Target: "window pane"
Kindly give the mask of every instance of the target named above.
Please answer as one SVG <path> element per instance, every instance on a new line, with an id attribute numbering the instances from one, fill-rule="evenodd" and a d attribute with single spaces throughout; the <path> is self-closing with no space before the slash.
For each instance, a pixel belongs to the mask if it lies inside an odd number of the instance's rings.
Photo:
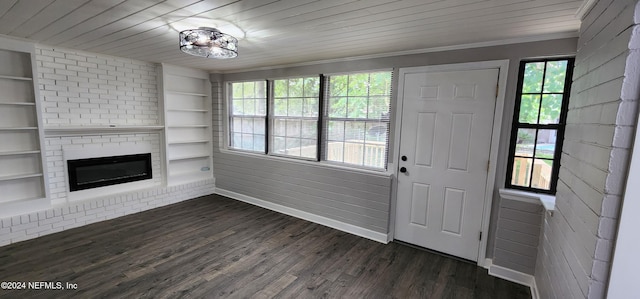
<path id="1" fill-rule="evenodd" d="M 279 80 L 275 80 L 274 116 L 272 133 L 274 145 L 272 153 L 279 155 L 283 155 L 310 158 L 315 158 L 317 155 L 317 143 L 318 131 L 317 127 L 319 114 L 319 77 L 309 77 L 305 78 L 295 78 Z M 276 118 L 280 116 L 286 116 L 286 118 Z"/>
<path id="2" fill-rule="evenodd" d="M 235 115 L 243 115 L 243 102 L 245 101 L 241 100 L 233 100 L 232 103 L 232 114 Z"/>
<path id="3" fill-rule="evenodd" d="M 258 115 L 262 116 L 266 116 L 266 99 L 260 99 L 256 100 L 256 109 L 255 114 Z"/>
<path id="4" fill-rule="evenodd" d="M 343 141 L 344 139 L 344 121 L 329 121 L 328 124 L 328 140 L 337 141 Z"/>
<path id="5" fill-rule="evenodd" d="M 372 73 L 370 77 L 370 83 L 369 94 L 370 96 L 379 95 L 390 95 L 391 87 L 391 72 L 381 72 L 377 73 Z"/>
<path id="6" fill-rule="evenodd" d="M 364 142 L 365 130 L 365 122 L 355 121 L 350 121 L 345 123 L 345 139 L 347 140 Z"/>
<path id="7" fill-rule="evenodd" d="M 555 145 L 557 137 L 557 130 L 550 130 L 542 129 L 538 131 L 535 158 L 542 158 L 553 159 L 555 151 Z"/>
<path id="8" fill-rule="evenodd" d="M 562 101 L 563 95 L 559 94 L 545 94 L 542 98 L 542 105 L 540 113 L 540 124 L 555 124 L 559 123 L 560 116 L 562 105 Z"/>
<path id="9" fill-rule="evenodd" d="M 301 125 L 300 120 L 287 120 L 286 123 L 286 136 L 289 137 L 300 137 L 301 131 Z"/>
<path id="10" fill-rule="evenodd" d="M 255 109 L 256 100 L 252 99 L 245 99 L 244 102 L 244 115 L 255 115 L 256 110 Z"/>
<path id="11" fill-rule="evenodd" d="M 274 99 L 274 115 L 277 116 L 286 116 L 287 114 L 287 100 L 282 98 L 278 98 Z"/>
<path id="12" fill-rule="evenodd" d="M 523 85 L 522 89 L 522 93 L 538 93 L 542 91 L 542 84 L 545 62 L 537 62 L 535 63 L 528 63 L 525 65 Z"/>
<path id="13" fill-rule="evenodd" d="M 266 85 L 266 81 L 256 81 L 254 82 L 245 82 L 231 83 L 232 93 L 232 97 L 229 101 L 230 105 L 229 109 L 231 116 L 229 124 L 230 147 L 232 148 L 253 151 L 264 151 L 265 140 L 264 139 L 266 115 L 266 99 L 265 95 Z"/>
<path id="14" fill-rule="evenodd" d="M 329 80 L 329 97 L 347 96 L 348 75 L 342 75 L 340 76 L 331 76 Z"/>
<path id="15" fill-rule="evenodd" d="M 246 119 L 242 119 L 242 133 L 253 133 L 253 119 L 249 118 L 244 118 Z"/>
<path id="16" fill-rule="evenodd" d="M 544 83 L 544 92 L 548 92 L 561 93 L 564 91 L 564 85 L 566 76 L 567 60 L 563 60 L 561 61 L 551 61 L 547 62 L 545 78 Z"/>
<path id="17" fill-rule="evenodd" d="M 253 119 L 253 129 L 255 134 L 259 134 L 264 135 L 265 133 L 265 120 L 260 118 L 261 119 Z"/>
<path id="18" fill-rule="evenodd" d="M 533 166 L 533 171 L 531 183 L 531 187 L 536 188 L 542 189 L 549 190 L 551 186 L 551 180 L 552 172 L 553 160 L 549 160 L 535 159 Z"/>
<path id="19" fill-rule="evenodd" d="M 302 138 L 315 139 L 317 138 L 317 121 L 315 121 L 303 120 L 301 124 L 302 124 L 301 136 Z"/>
<path id="20" fill-rule="evenodd" d="M 367 142 L 374 141 L 386 143 L 387 137 L 388 127 L 388 123 L 378 122 L 367 122 L 366 125 L 366 138 Z"/>
<path id="21" fill-rule="evenodd" d="M 304 117 L 316 117 L 320 114 L 318 113 L 319 107 L 319 102 L 317 98 L 312 98 L 314 99 L 305 99 L 304 101 L 303 114 Z"/>
<path id="22" fill-rule="evenodd" d="M 235 98 L 243 98 L 243 84 L 241 83 L 232 83 L 232 97 Z"/>
<path id="23" fill-rule="evenodd" d="M 392 72 L 376 72 L 374 73 L 360 73 L 329 77 L 330 89 L 326 112 L 328 116 L 325 125 L 327 132 L 327 141 L 324 147 L 326 151 L 326 160 L 376 168 L 385 168 L 386 164 L 388 124 L 389 116 Z M 342 89 L 346 86 L 346 97 Z"/>
<path id="24" fill-rule="evenodd" d="M 348 96 L 368 96 L 368 90 L 369 84 L 368 80 L 369 75 L 366 73 L 357 74 L 349 75 L 348 92 Z"/>
<path id="25" fill-rule="evenodd" d="M 330 98 L 329 101 L 329 117 L 342 118 L 346 118 L 347 106 L 347 98 L 345 97 L 339 97 L 337 98 Z"/>
<path id="26" fill-rule="evenodd" d="M 265 135 L 253 135 L 254 137 L 253 145 L 254 147 L 253 149 L 256 151 L 264 152 L 265 148 Z"/>
<path id="27" fill-rule="evenodd" d="M 243 84 L 243 98 L 253 98 L 255 97 L 255 93 L 254 90 L 255 86 L 254 82 L 246 82 L 244 83 Z"/>
<path id="28" fill-rule="evenodd" d="M 367 118 L 370 119 L 388 119 L 389 108 L 390 98 L 388 97 L 373 97 L 369 99 Z"/>
<path id="29" fill-rule="evenodd" d="M 301 98 L 289 98 L 288 101 L 288 111 L 287 115 L 290 116 L 294 116 L 301 117 L 302 115 L 303 107 L 303 99 Z"/>
<path id="30" fill-rule="evenodd" d="M 286 120 L 282 119 L 274 119 L 273 124 L 273 128 L 272 135 L 277 136 L 286 136 Z"/>
<path id="31" fill-rule="evenodd" d="M 367 98 L 365 97 L 349 97 L 348 100 L 347 117 L 350 118 L 366 118 L 367 116 Z"/>
<path id="32" fill-rule="evenodd" d="M 317 98 L 319 94 L 319 78 L 317 77 L 311 77 L 307 78 L 304 78 L 304 97 L 313 97 Z"/>
<path id="33" fill-rule="evenodd" d="M 288 81 L 289 86 L 288 97 L 302 97 L 303 95 L 303 78 L 298 78 L 294 79 L 289 79 Z"/>
<path id="34" fill-rule="evenodd" d="M 540 100 L 540 95 L 521 95 L 521 102 L 519 116 L 519 122 L 522 123 L 536 124 L 538 121 L 539 106 Z"/>
<path id="35" fill-rule="evenodd" d="M 286 154 L 286 148 L 285 137 L 274 137 L 273 140 L 273 147 L 272 152 L 276 154 Z"/>
<path id="36" fill-rule="evenodd" d="M 511 182 L 512 185 L 522 186 L 525 187 L 529 187 L 530 176 L 532 164 L 533 159 L 529 158 L 523 158 L 515 157 L 514 160 L 513 170 Z"/>
<path id="37" fill-rule="evenodd" d="M 529 157 L 533 156 L 533 151 L 536 129 L 518 129 L 516 141 L 516 147 L 515 156 L 522 156 Z"/>

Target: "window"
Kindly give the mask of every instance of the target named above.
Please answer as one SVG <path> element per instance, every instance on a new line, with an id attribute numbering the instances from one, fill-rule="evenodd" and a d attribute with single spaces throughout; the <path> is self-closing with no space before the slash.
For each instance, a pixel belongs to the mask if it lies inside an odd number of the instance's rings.
<path id="1" fill-rule="evenodd" d="M 276 155 L 281 155 L 299 157 L 317 160 L 318 145 L 319 89 L 320 85 L 320 81 L 319 77 L 307 77 L 305 78 L 283 79 L 273 81 L 274 88 L 273 101 L 273 127 L 271 136 L 273 146 L 271 152 Z"/>
<path id="2" fill-rule="evenodd" d="M 327 161 L 338 162 L 373 168 L 385 168 L 387 153 L 387 143 L 389 127 L 389 115 L 391 84 L 391 72 L 375 72 L 332 76 L 328 76 L 328 93 L 326 109 L 325 126 L 327 132 L 326 141 L 324 145 Z"/>
<path id="3" fill-rule="evenodd" d="M 516 103 L 513 122 L 506 184 L 508 188 L 520 189 L 551 194 L 555 193 L 565 125 L 573 64 L 573 59 L 550 59 L 542 60 L 521 62 Z"/>
<path id="4" fill-rule="evenodd" d="M 391 71 L 379 72 L 344 74 L 328 76 L 313 76 L 262 81 L 229 83 L 229 149 L 264 153 L 270 155 L 314 161 L 325 161 L 364 168 L 385 169 L 387 157 L 391 84 Z"/>
<path id="5" fill-rule="evenodd" d="M 245 82 L 231 83 L 231 91 L 229 129 L 230 139 L 229 146 L 230 148 L 256 152 L 265 152 L 266 120 L 267 105 L 266 96 L 266 81 L 257 81 L 253 82 Z"/>

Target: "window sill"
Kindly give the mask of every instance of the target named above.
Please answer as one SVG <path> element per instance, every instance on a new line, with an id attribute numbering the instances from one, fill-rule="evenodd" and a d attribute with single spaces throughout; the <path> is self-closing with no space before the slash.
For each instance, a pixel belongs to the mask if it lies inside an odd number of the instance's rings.
<path id="1" fill-rule="evenodd" d="M 220 148 L 221 153 L 268 160 L 274 160 L 294 164 L 303 165 L 321 168 L 339 170 L 352 172 L 354 173 L 371 175 L 389 178 L 393 175 L 393 172 L 386 170 L 374 170 L 340 165 L 324 161 L 313 161 L 269 155 L 229 149 L 225 148 Z M 393 165 L 388 163 L 388 169 L 393 169 Z"/>
<path id="2" fill-rule="evenodd" d="M 511 189 L 500 189 L 499 192 L 501 198 L 538 204 L 541 204 L 549 215 L 552 216 L 555 210 L 555 203 L 556 197 L 552 195 L 536 193 L 517 190 Z"/>

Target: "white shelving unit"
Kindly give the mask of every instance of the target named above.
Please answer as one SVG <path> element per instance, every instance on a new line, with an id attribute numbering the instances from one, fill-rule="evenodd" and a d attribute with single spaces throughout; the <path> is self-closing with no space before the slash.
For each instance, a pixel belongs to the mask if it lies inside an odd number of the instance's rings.
<path id="1" fill-rule="evenodd" d="M 42 121 L 38 91 L 37 76 L 35 57 L 35 49 L 33 44 L 0 37 L 0 191 L 0 217 L 39 210 L 49 206 L 47 181 L 45 157 L 42 147 L 44 143 Z"/>
<path id="2" fill-rule="evenodd" d="M 160 77 L 163 101 L 166 147 L 167 185 L 177 185 L 213 177 L 212 162 L 212 116 L 211 87 L 208 73 L 203 71 L 162 64 Z"/>

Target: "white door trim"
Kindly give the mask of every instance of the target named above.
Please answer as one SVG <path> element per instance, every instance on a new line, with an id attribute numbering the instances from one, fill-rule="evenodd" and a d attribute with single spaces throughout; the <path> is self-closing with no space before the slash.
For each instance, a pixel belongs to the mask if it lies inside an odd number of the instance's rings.
<path id="1" fill-rule="evenodd" d="M 496 174 L 496 168 L 498 157 L 498 150 L 500 141 L 500 137 L 508 71 L 509 67 L 509 60 L 495 60 L 489 61 L 453 64 L 400 68 L 399 72 L 396 97 L 393 150 L 394 156 L 389 159 L 393 161 L 390 165 L 389 171 L 393 171 L 393 181 L 392 186 L 389 236 L 389 240 L 393 240 L 395 231 L 395 217 L 397 201 L 398 169 L 398 155 L 400 152 L 400 143 L 402 120 L 404 84 L 404 76 L 411 73 L 472 70 L 499 68 L 498 89 L 498 93 L 495 105 L 491 143 L 489 171 L 485 191 L 485 197 L 483 210 L 482 227 L 483 236 L 479 246 L 478 261 L 479 266 L 485 267 L 488 235 Z"/>

